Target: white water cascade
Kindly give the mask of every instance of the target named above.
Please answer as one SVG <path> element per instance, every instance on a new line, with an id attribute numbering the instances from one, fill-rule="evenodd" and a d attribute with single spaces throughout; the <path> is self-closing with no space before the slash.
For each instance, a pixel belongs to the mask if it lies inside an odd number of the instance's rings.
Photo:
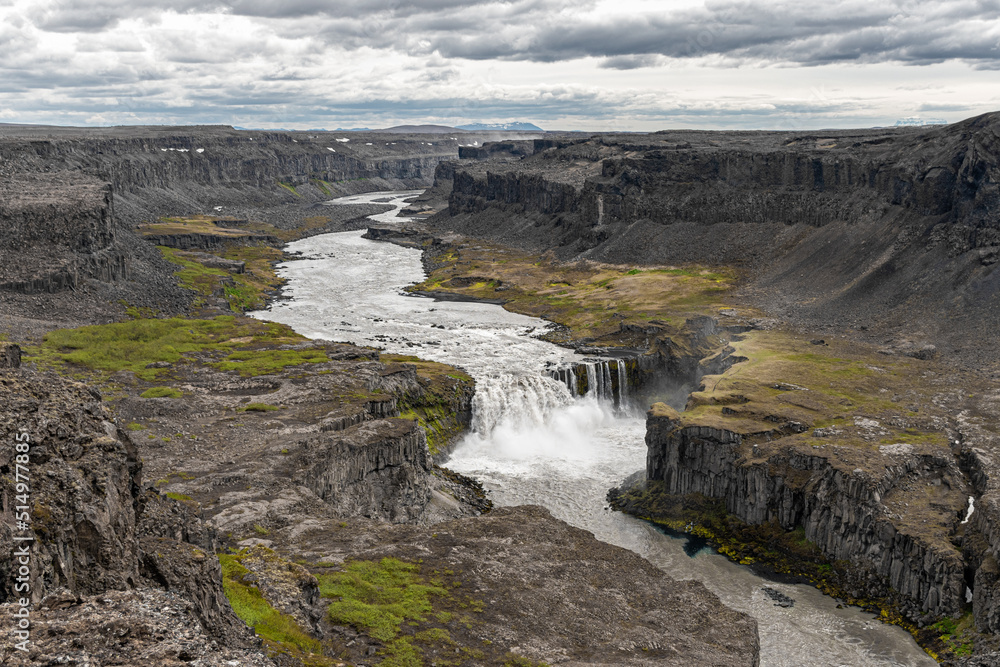
<path id="1" fill-rule="evenodd" d="M 587 361 L 575 367 L 559 369 L 550 373 L 552 377 L 566 386 L 572 396 L 581 396 L 577 374 L 577 369 L 583 367 L 587 380 L 584 395 L 614 406 L 617 413 L 630 414 L 633 408 L 629 398 L 628 374 L 625 360 L 611 360 Z"/>
<path id="2" fill-rule="evenodd" d="M 402 288 L 423 278 L 419 251 L 362 239 L 359 231 L 316 236 L 289 244 L 288 251 L 302 253 L 302 258 L 281 265 L 280 274 L 288 280 L 284 299 L 256 316 L 288 324 L 306 336 L 382 347 L 391 352 L 410 354 L 462 367 L 476 379 L 473 430 L 455 450 L 447 466 L 480 479 L 498 505 L 540 504 L 562 520 L 591 532 L 600 539 L 633 550 L 675 578 L 699 580 L 729 606 L 753 615 L 759 624 L 762 667 L 864 667 L 935 665 L 901 628 L 884 625 L 856 608 L 837 609 L 837 602 L 810 586 L 768 581 L 708 549 L 692 548 L 687 540 L 670 537 L 646 522 L 604 508 L 606 490 L 645 465 L 644 421 L 619 408 L 636 402 L 629 392 L 626 364 L 621 360 L 592 360 L 530 337 L 548 325 L 543 321 L 514 314 L 493 305 L 437 301 L 403 295 Z M 399 209 L 413 193 L 375 193 L 349 198 L 351 203 L 386 202 Z M 760 590 L 766 585 L 796 600 L 793 609 L 779 608 Z M 586 394 L 578 393 L 586 377 Z M 634 405 L 639 415 L 647 407 Z M 572 369 L 582 366 L 580 378 Z"/>
<path id="3" fill-rule="evenodd" d="M 628 390 L 628 381 L 627 370 L 625 362 L 619 359 L 617 362 L 618 382 L 619 392 L 619 401 L 618 403 L 621 409 L 626 410 L 630 409 Z"/>

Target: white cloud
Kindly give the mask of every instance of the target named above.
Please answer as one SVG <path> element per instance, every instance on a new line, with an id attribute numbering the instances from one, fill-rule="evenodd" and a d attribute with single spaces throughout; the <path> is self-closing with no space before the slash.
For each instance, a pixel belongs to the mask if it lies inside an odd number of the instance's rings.
<path id="1" fill-rule="evenodd" d="M 318 127 L 393 125 L 414 122 L 453 124 L 483 120 L 527 120 L 552 129 L 655 129 L 667 126 L 738 127 L 810 127 L 883 124 L 926 111 L 953 120 L 994 108 L 1000 99 L 1000 84 L 991 68 L 1000 66 L 1000 2 L 955 0 L 935 4 L 884 0 L 852 0 L 848 3 L 624 0 L 598 0 L 583 4 L 562 0 L 463 1 L 421 0 L 404 5 L 394 0 L 266 2 L 262 0 L 223 0 L 214 4 L 185 0 L 0 0 L 0 106 L 19 121 L 73 124 L 222 122 L 247 126 Z"/>

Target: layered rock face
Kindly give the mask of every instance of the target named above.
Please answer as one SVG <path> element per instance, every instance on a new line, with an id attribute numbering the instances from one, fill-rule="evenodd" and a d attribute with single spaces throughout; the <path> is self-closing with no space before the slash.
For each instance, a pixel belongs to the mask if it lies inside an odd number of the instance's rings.
<path id="1" fill-rule="evenodd" d="M 841 452 L 802 451 L 794 446 L 765 451 L 736 432 L 705 426 L 681 427 L 675 412 L 652 410 L 647 418 L 647 479 L 664 482 L 667 493 L 680 495 L 692 493 L 723 500 L 727 511 L 750 524 L 773 522 L 788 530 L 803 527 L 805 538 L 816 544 L 830 560 L 848 560 L 860 576 L 854 596 L 891 598 L 910 618 L 932 618 L 959 613 L 965 601 L 964 563 L 960 552 L 943 536 L 917 526 L 913 518 L 900 515 L 893 498 L 903 487 L 918 486 L 952 490 L 934 505 L 953 494 L 960 507 L 964 485 L 962 474 L 952 458 L 906 446 L 897 453 L 874 453 L 865 467 L 850 468 L 859 461 L 847 461 Z M 919 517 L 925 510 L 913 506 L 911 513 Z"/>
<path id="2" fill-rule="evenodd" d="M 76 288 L 83 278 L 93 278 L 107 282 L 127 278 L 129 274 L 129 260 L 123 248 L 117 243 L 110 186 L 98 179 L 74 172 L 25 175 L 0 181 L 0 251 L 5 259 L 0 269 L 0 289 L 27 293 L 63 291 Z"/>
<path id="3" fill-rule="evenodd" d="M 430 471 L 425 435 L 422 427 L 416 421 L 393 419 L 377 419 L 347 430 L 338 439 L 320 438 L 307 444 L 302 454 L 304 471 L 298 474 L 312 491 L 343 515 L 381 516 L 391 520 L 413 520 L 423 512 L 431 493 L 428 477 Z"/>
<path id="4" fill-rule="evenodd" d="M 442 137 L 352 134 L 350 138 L 324 134 L 237 131 L 227 127 L 78 129 L 6 126 L 0 129 L 0 248 L 6 260 L 0 270 L 0 290 L 19 293 L 51 293 L 76 290 L 87 277 L 107 283 L 129 279 L 152 284 L 165 269 L 136 247 L 143 244 L 132 234 L 135 224 L 164 216 L 225 211 L 292 227 L 304 218 L 321 216 L 325 212 L 312 206 L 339 195 L 376 190 L 423 188 L 430 184 L 437 164 L 457 155 L 458 140 Z M 183 249 L 191 239 L 151 238 Z M 138 302 L 133 294 L 117 294 L 108 300 Z M 274 242 L 274 238 L 261 236 L 255 241 Z"/>

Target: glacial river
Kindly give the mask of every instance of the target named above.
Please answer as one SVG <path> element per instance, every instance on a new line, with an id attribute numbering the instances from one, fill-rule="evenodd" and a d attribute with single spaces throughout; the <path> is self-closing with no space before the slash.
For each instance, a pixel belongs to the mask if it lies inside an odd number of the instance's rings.
<path id="1" fill-rule="evenodd" d="M 592 532 L 597 538 L 636 551 L 676 579 L 698 579 L 727 605 L 758 619 L 762 667 L 917 666 L 936 664 L 898 627 L 885 625 L 856 608 L 837 609 L 837 602 L 810 586 L 771 582 L 707 549 L 695 549 L 687 540 L 670 537 L 648 523 L 605 509 L 605 491 L 645 465 L 643 406 L 617 412 L 611 403 L 588 396 L 577 398 L 547 374 L 551 369 L 584 360 L 575 353 L 533 338 L 547 326 L 544 321 L 507 312 L 497 305 L 441 301 L 407 295 L 401 289 L 424 278 L 419 251 L 361 238 L 361 231 L 316 236 L 289 244 L 288 250 L 302 256 L 279 267 L 288 282 L 283 294 L 288 298 L 251 315 L 288 324 L 305 336 L 380 347 L 389 352 L 411 354 L 462 367 L 477 380 L 473 432 L 454 450 L 447 467 L 480 479 L 497 505 L 539 504 L 564 521 Z M 418 191 L 347 196 L 329 203 L 390 203 L 395 210 L 372 217 L 381 222 L 400 221 L 395 215 Z M 762 590 L 766 585 L 795 600 L 793 608 L 778 607 Z"/>

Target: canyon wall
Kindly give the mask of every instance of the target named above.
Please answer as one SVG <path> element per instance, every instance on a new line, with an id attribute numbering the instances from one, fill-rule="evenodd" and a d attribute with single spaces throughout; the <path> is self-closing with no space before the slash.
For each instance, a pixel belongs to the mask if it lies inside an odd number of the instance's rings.
<path id="1" fill-rule="evenodd" d="M 963 486 L 962 475 L 952 458 L 929 453 L 911 453 L 895 456 L 883 466 L 851 469 L 828 452 L 806 452 L 789 449 L 763 455 L 756 446 L 746 444 L 740 434 L 718 428 L 680 425 L 674 417 L 650 412 L 647 422 L 647 479 L 664 483 L 666 492 L 677 495 L 696 494 L 723 500 L 727 511 L 749 524 L 776 523 L 786 530 L 802 527 L 805 539 L 814 543 L 829 559 L 849 561 L 857 578 L 857 587 L 849 592 L 856 597 L 890 599 L 907 617 L 932 619 L 960 613 L 965 600 L 964 563 L 960 552 L 946 538 L 928 529 L 923 530 L 893 513 L 884 501 L 900 486 L 931 484 L 957 490 Z M 912 513 L 923 511 L 914 506 Z"/>
<path id="2" fill-rule="evenodd" d="M 98 179 L 76 172 L 51 173 L 21 175 L 0 181 L 0 223 L 3 233 L 0 237 L 0 251 L 6 259 L 0 268 L 0 289 L 29 293 L 74 290 L 85 277 L 109 282 L 129 277 L 130 263 L 126 251 L 117 241 L 111 187 Z"/>
<path id="3" fill-rule="evenodd" d="M 285 228 L 297 226 L 303 219 L 326 214 L 317 204 L 337 196 L 377 190 L 424 188 L 431 184 L 436 165 L 458 154 L 459 136 L 352 133 L 239 131 L 226 127 L 41 128 L 6 126 L 0 129 L 0 248 L 9 259 L 0 270 L 0 291 L 25 294 L 52 293 L 76 290 L 87 277 L 108 283 L 132 279 L 148 284 L 147 273 L 161 273 L 166 266 L 149 267 L 157 258 L 147 257 L 133 231 L 135 224 L 170 215 L 210 214 L 249 217 Z M 116 295 L 133 303 L 142 299 L 133 295 Z"/>
<path id="4" fill-rule="evenodd" d="M 1000 244 L 1000 114 L 989 114 L 952 125 L 932 128 L 810 132 L 723 132 L 671 131 L 645 135 L 597 135 L 576 140 L 534 141 L 527 157 L 513 149 L 477 152 L 475 156 L 439 168 L 437 191 L 450 189 L 447 211 L 432 218 L 432 226 L 538 251 L 551 250 L 563 259 L 584 258 L 630 264 L 705 264 L 738 267 L 756 303 L 774 314 L 814 326 L 849 327 L 892 335 L 908 328 L 910 335 L 964 352 L 983 353 L 979 341 L 1000 325 L 1000 309 L 996 308 L 999 275 L 994 271 Z"/>

